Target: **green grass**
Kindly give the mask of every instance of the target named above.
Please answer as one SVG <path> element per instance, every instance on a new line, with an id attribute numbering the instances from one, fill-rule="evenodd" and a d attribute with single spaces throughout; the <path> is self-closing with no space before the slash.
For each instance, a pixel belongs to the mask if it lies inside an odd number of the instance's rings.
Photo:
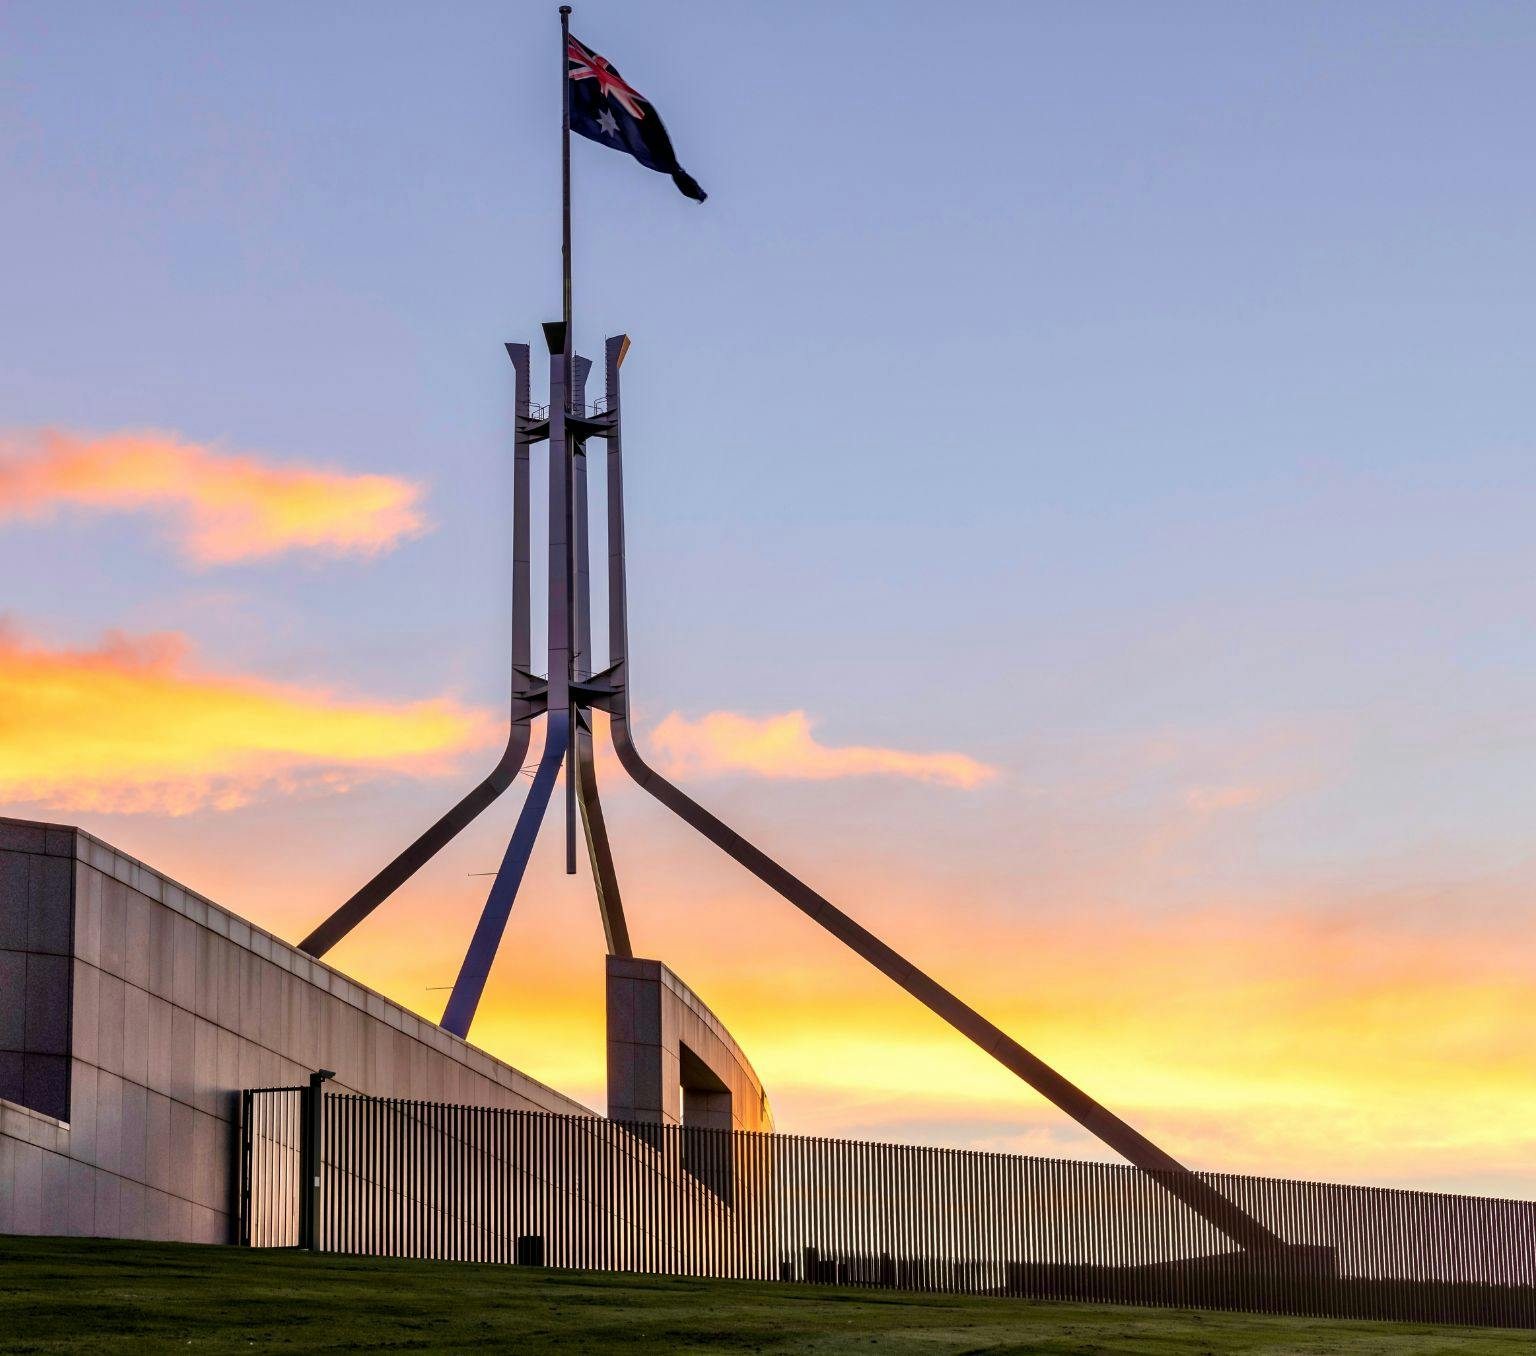
<path id="1" fill-rule="evenodd" d="M 507 1267 L 389 1261 L 120 1241 L 0 1237 L 0 1350 L 6 1353 L 143 1352 L 492 1351 L 522 1353 L 880 1353 L 904 1354 L 1125 1353 L 1176 1356 L 1210 1353 L 1365 1354 L 1532 1353 L 1536 1341 L 1530 1333 L 957 1297 L 939 1297 L 792 1285 L 672 1280 Z"/>

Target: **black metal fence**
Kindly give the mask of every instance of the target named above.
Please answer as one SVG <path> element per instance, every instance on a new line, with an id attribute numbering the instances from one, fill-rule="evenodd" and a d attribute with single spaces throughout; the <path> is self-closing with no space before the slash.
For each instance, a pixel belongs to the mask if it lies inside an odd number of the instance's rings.
<path id="1" fill-rule="evenodd" d="M 1125 1166 L 944 1149 L 702 1129 L 287 1089 L 247 1093 L 245 1238 L 253 1245 L 300 1245 L 353 1254 L 535 1264 L 573 1268 L 1337 1316 L 1536 1327 L 1536 1203 L 1215 1174 L 1204 1179 L 1287 1241 L 1283 1250 L 1242 1251 L 1140 1170 Z M 317 1138 L 318 1169 L 307 1173 L 301 1119 Z"/>

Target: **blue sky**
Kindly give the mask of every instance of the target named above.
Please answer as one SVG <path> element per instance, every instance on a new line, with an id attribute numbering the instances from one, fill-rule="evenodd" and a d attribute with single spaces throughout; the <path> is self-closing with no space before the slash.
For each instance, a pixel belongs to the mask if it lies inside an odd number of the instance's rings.
<path id="1" fill-rule="evenodd" d="M 1533 748 L 1532 356 L 1536 12 L 1521 4 L 994 4 L 928 4 L 580 4 L 572 28 L 658 105 L 708 204 L 586 141 L 574 145 L 577 336 L 589 353 L 620 329 L 636 342 L 625 371 L 636 699 L 645 718 L 806 710 L 826 744 L 965 751 L 1000 774 L 969 793 L 898 780 L 725 777 L 699 790 L 876 924 L 889 888 L 914 893 L 902 938 L 1011 1011 L 1013 954 L 1108 917 L 1107 937 L 1230 911 L 1256 930 L 1301 915 L 1346 946 L 1336 983 L 1427 937 L 1412 972 L 1433 989 L 1435 940 L 1466 949 L 1461 978 L 1487 989 L 1486 955 L 1529 946 Z M 153 429 L 263 458 L 420 481 L 431 530 L 387 552 L 188 566 L 150 515 L 59 512 L 0 523 L 0 610 L 40 646 L 89 646 L 105 631 L 180 633 L 208 668 L 401 704 L 441 695 L 493 709 L 504 691 L 510 370 L 500 349 L 558 311 L 558 27 L 552 4 L 0 4 L 0 177 L 6 215 L 0 428 Z M 89 827 L 294 936 L 474 776 L 477 754 L 446 776 L 390 779 L 189 815 L 76 814 Z M 706 894 L 747 889 L 640 806 L 619 798 L 614 820 L 657 927 L 707 994 L 756 993 L 742 958 L 688 950 Z M 897 1076 L 849 1109 L 788 1052 L 764 1061 L 802 1128 L 925 1130 Z M 1529 1187 L 1510 1162 L 1528 1130 L 1499 1142 L 1401 1162 L 1395 1179 Z M 587 887 L 558 877 L 553 843 L 526 909 L 535 938 L 591 948 L 593 924 L 561 932 Z M 1466 1070 L 1536 1008 L 1530 984 L 1505 990 L 1446 1063 Z M 461 870 L 493 862 L 511 810 L 437 880 L 466 938 L 476 905 Z M 980 1143 L 1012 1114 L 960 1090 L 944 1135 Z M 1263 1147 L 1298 1173 L 1335 1167 L 1321 1136 Z M 354 960 L 382 985 L 417 986 L 380 944 Z M 588 1065 L 550 1066 L 507 1036 L 509 1058 L 579 1085 Z M 1279 1022 L 1254 985 L 1236 1027 Z M 1081 1034 L 1085 1083 L 1113 1038 Z M 68 797 L 12 809 L 67 818 Z M 1421 1122 L 1445 1085 L 1400 1112 Z"/>

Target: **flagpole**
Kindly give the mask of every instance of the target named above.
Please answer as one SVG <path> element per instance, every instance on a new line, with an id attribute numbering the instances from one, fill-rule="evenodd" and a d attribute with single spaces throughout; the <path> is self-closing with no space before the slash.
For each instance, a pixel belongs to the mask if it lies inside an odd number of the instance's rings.
<path id="1" fill-rule="evenodd" d="M 561 27 L 562 138 L 561 149 L 562 177 L 562 265 L 564 345 L 563 356 L 566 414 L 573 413 L 574 365 L 572 278 L 570 138 L 571 82 L 569 75 L 569 18 L 573 7 L 562 4 L 559 8 Z M 566 763 L 566 874 L 575 875 L 577 871 L 576 842 L 576 740 L 573 736 L 568 743 Z M 573 485 L 568 480 L 566 497 L 567 589 L 574 580 Z M 566 653 L 570 659 L 574 643 L 573 613 L 568 606 Z M 568 476 L 574 465 L 574 459 L 568 455 L 565 460 Z"/>
<path id="2" fill-rule="evenodd" d="M 562 130 L 561 160 L 562 172 L 562 227 L 563 321 L 565 329 L 565 359 L 567 366 L 567 394 L 569 398 L 570 357 L 573 352 L 572 328 L 571 208 L 570 143 L 571 82 L 569 78 L 569 17 L 573 8 L 569 5 L 561 5 L 559 9 L 561 28 Z"/>

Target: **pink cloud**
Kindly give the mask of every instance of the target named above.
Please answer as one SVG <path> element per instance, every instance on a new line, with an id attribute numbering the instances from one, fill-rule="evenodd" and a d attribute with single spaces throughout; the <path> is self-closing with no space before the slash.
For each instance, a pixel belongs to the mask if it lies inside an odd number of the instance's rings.
<path id="1" fill-rule="evenodd" d="M 0 437 L 0 518 L 39 516 L 67 506 L 99 511 L 167 513 L 176 523 L 180 549 L 195 562 L 204 565 L 267 557 L 295 549 L 342 553 L 377 553 L 425 530 L 420 486 L 397 478 L 269 462 L 248 454 L 232 454 L 153 430 L 84 437 L 52 428 Z"/>
<path id="2" fill-rule="evenodd" d="M 818 780 L 871 776 L 895 776 L 970 790 L 997 777 L 997 769 L 961 753 L 923 753 L 871 746 L 829 746 L 815 739 L 811 721 L 803 710 L 759 718 L 719 710 L 692 721 L 673 711 L 653 732 L 651 739 L 672 774 L 705 776 L 744 772 L 772 778 Z"/>

